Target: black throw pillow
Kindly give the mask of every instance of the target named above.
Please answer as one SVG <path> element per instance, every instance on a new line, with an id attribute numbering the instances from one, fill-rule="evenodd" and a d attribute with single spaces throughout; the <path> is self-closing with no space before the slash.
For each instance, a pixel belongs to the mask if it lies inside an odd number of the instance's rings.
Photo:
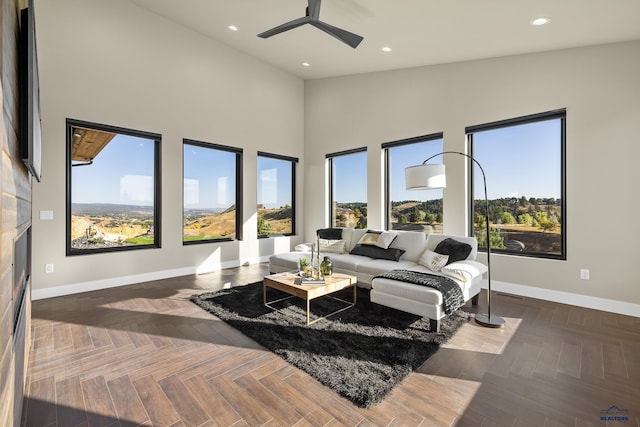
<path id="1" fill-rule="evenodd" d="M 395 248 L 391 248 L 385 249 L 375 246 L 371 245 L 358 244 L 351 250 L 350 254 L 366 256 L 371 258 L 378 259 L 382 259 L 395 261 L 399 261 L 400 257 L 404 254 L 405 250 Z"/>
<path id="2" fill-rule="evenodd" d="M 338 240 L 342 239 L 342 229 L 340 228 L 326 228 L 324 229 L 318 229 L 317 232 L 319 238 L 327 240 Z"/>
<path id="3" fill-rule="evenodd" d="M 472 250 L 471 245 L 461 242 L 451 238 L 447 238 L 436 245 L 435 252 L 440 254 L 449 256 L 447 263 L 447 265 L 454 262 L 464 260 L 468 257 Z"/>

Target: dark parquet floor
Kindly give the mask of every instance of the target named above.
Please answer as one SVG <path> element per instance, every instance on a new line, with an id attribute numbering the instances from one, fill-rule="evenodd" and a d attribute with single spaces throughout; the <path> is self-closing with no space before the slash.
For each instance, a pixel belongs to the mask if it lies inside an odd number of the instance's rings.
<path id="1" fill-rule="evenodd" d="M 138 426 L 546 426 L 640 426 L 640 319 L 538 300 L 499 294 L 493 295 L 493 312 L 507 319 L 505 329 L 486 329 L 472 322 L 463 326 L 448 344 L 394 390 L 385 401 L 371 409 L 360 409 L 187 300 L 192 293 L 259 281 L 266 272 L 265 264 L 230 269 L 205 275 L 175 278 L 33 302 L 32 343 L 22 425 L 41 427 Z M 603 422 L 601 416 L 628 416 L 628 421 Z M 478 311 L 486 310 L 482 296 Z"/>

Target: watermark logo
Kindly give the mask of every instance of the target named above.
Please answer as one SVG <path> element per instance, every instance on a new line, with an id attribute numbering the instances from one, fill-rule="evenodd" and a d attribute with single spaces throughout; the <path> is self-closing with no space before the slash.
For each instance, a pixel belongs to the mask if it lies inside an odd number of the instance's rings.
<path id="1" fill-rule="evenodd" d="M 619 408 L 615 405 L 613 405 L 607 409 L 600 411 L 600 421 L 606 422 L 609 421 L 629 421 L 629 410 Z"/>

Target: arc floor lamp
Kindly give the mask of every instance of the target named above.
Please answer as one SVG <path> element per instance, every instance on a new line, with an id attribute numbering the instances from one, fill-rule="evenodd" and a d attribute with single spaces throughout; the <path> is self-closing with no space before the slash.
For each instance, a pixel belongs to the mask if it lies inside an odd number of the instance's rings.
<path id="1" fill-rule="evenodd" d="M 482 173 L 484 186 L 484 192 L 486 207 L 486 229 L 487 251 L 487 282 L 488 286 L 487 297 L 487 314 L 476 314 L 475 317 L 476 322 L 483 326 L 492 327 L 503 327 L 505 322 L 502 318 L 491 313 L 491 272 L 490 259 L 491 251 L 490 247 L 489 206 L 487 193 L 486 176 L 484 170 L 479 162 L 469 155 L 461 152 L 453 151 L 444 151 L 428 158 L 420 165 L 412 166 L 405 168 L 405 181 L 407 190 L 421 190 L 445 188 L 446 184 L 445 164 L 427 164 L 428 161 L 438 156 L 446 154 L 455 154 L 463 156 L 474 162 L 480 169 Z"/>

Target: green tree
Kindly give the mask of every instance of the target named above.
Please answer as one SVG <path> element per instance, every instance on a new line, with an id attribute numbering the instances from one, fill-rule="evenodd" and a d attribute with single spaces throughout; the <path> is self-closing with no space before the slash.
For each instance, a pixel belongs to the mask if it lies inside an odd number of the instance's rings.
<path id="1" fill-rule="evenodd" d="M 257 225 L 258 236 L 259 235 L 268 235 L 272 233 L 272 229 L 271 224 L 265 222 L 264 218 L 258 218 Z"/>
<path id="2" fill-rule="evenodd" d="M 504 242 L 504 238 L 500 236 L 500 231 L 496 229 L 491 229 L 490 235 L 491 249 L 504 249 L 505 247 Z M 487 247 L 486 240 L 486 233 L 484 229 L 476 232 L 475 236 L 478 241 L 478 247 Z"/>
<path id="3" fill-rule="evenodd" d="M 515 221 L 516 223 L 514 216 L 509 212 L 505 211 L 501 213 L 500 218 L 500 223 L 503 224 L 515 224 Z"/>
<path id="4" fill-rule="evenodd" d="M 424 222 L 429 223 L 427 224 L 432 224 L 435 222 L 436 216 L 433 214 L 429 212 L 420 211 L 425 213 Z"/>
<path id="5" fill-rule="evenodd" d="M 527 225 L 531 225 L 532 223 L 533 218 L 530 214 L 526 213 L 524 214 L 520 214 L 518 217 L 518 224 Z"/>
<path id="6" fill-rule="evenodd" d="M 426 212 L 422 210 L 418 209 L 416 205 L 413 209 L 412 213 L 410 215 L 410 221 L 414 223 L 421 222 L 423 222 L 426 216 Z"/>
<path id="7" fill-rule="evenodd" d="M 495 229 L 492 229 L 490 235 L 491 248 L 502 249 L 506 248 L 505 247 L 504 243 L 504 239 L 500 234 L 499 230 Z"/>

